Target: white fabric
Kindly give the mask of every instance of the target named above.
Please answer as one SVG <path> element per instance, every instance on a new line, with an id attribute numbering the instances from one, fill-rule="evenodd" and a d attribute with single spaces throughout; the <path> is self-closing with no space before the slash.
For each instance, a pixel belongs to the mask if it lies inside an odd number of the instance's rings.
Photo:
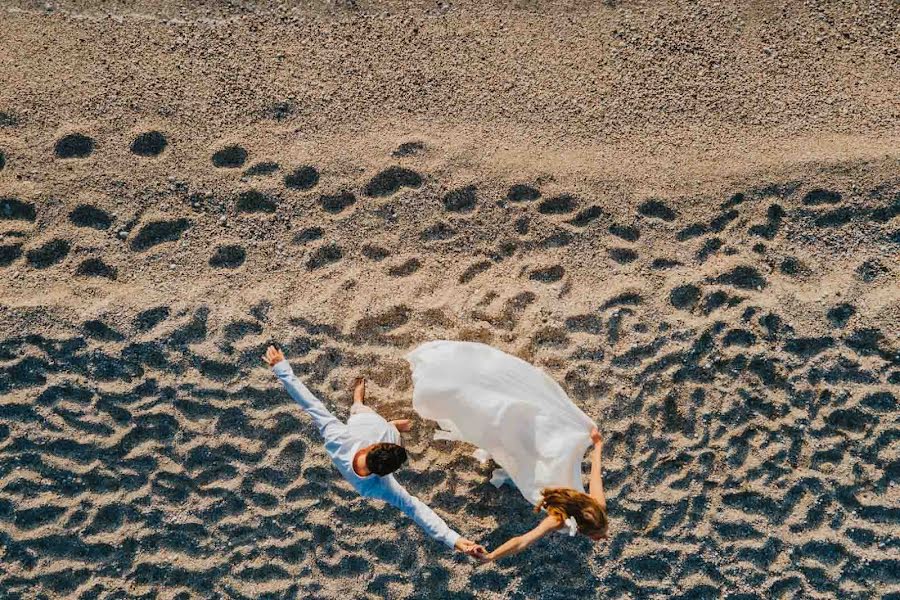
<path id="1" fill-rule="evenodd" d="M 575 536 L 578 530 L 577 522 L 575 518 L 571 516 L 564 520 L 564 524 L 568 533 L 568 536 L 572 537 Z"/>
<path id="2" fill-rule="evenodd" d="M 354 404 L 346 425 L 352 437 L 361 440 L 366 440 L 368 444 L 381 443 L 390 443 L 402 445 L 400 433 L 394 425 L 386 420 L 368 406 L 358 404 Z"/>
<path id="3" fill-rule="evenodd" d="M 424 418 L 435 420 L 445 432 L 437 432 L 434 438 L 466 441 L 484 450 L 503 468 L 495 472 L 491 482 L 499 486 L 505 476 L 512 480 L 526 499 L 534 505 L 541 501 L 540 489 L 547 487 L 568 487 L 584 493 L 580 467 L 585 451 L 590 444 L 590 432 L 594 424 L 568 397 L 559 385 L 542 371 L 522 360 L 486 345 L 472 342 L 434 341 L 421 345 L 405 356 L 412 366 L 414 409 Z"/>
<path id="4" fill-rule="evenodd" d="M 365 412 L 372 413 L 376 412 L 371 408 L 363 403 L 354 402 L 351 406 L 350 411 L 350 415 L 353 415 Z"/>
<path id="5" fill-rule="evenodd" d="M 475 450 L 471 455 L 482 464 L 487 463 L 490 458 L 490 454 L 485 450 L 480 448 Z"/>
<path id="6" fill-rule="evenodd" d="M 497 488 L 499 488 L 506 483 L 512 481 L 509 476 L 507 472 L 501 468 L 492 470 L 492 476 L 489 482 Z"/>

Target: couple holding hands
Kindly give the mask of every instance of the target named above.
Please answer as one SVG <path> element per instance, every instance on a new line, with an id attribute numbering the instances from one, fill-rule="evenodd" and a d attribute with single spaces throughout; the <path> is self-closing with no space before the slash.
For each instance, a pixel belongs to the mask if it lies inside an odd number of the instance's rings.
<path id="1" fill-rule="evenodd" d="M 534 529 L 510 539 L 490 552 L 451 529 L 440 517 L 398 483 L 392 474 L 408 459 L 399 434 L 411 430 L 410 420 L 387 421 L 365 404 L 365 379 L 358 378 L 354 387 L 352 405 L 347 423 L 340 422 L 297 378 L 280 350 L 270 345 L 264 358 L 291 396 L 315 422 L 334 465 L 362 496 L 388 502 L 410 517 L 433 538 L 485 563 L 518 553 L 553 530 L 572 536 L 580 533 L 594 540 L 607 538 L 608 524 L 601 472 L 602 439 L 595 425 L 567 396 L 560 386 L 542 371 L 521 360 L 489 346 L 474 342 L 434 341 L 423 344 L 405 356 L 411 365 L 414 388 L 413 407 L 420 416 L 438 422 L 435 439 L 462 441 L 479 447 L 473 455 L 483 462 L 491 458 L 502 468 L 494 470 L 491 482 L 497 486 L 511 480 L 527 500 L 546 515 Z M 584 451 L 593 442 L 589 493 L 584 492 L 580 470 Z"/>

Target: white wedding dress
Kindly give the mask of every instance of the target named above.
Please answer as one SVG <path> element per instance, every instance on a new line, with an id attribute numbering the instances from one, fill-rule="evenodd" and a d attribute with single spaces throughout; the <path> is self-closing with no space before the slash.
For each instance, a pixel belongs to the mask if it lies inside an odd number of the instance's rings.
<path id="1" fill-rule="evenodd" d="M 479 447 L 474 456 L 484 461 L 492 457 L 503 469 L 495 471 L 491 482 L 499 487 L 507 477 L 512 480 L 526 499 L 536 505 L 541 499 L 540 489 L 547 487 L 568 487 L 583 493 L 581 465 L 594 423 L 571 401 L 559 385 L 541 370 L 520 359 L 483 344 L 470 342 L 432 341 L 421 345 L 405 356 L 411 365 L 414 388 L 413 405 L 419 416 L 437 421 L 443 431 L 437 431 L 434 438 L 464 441 Z"/>

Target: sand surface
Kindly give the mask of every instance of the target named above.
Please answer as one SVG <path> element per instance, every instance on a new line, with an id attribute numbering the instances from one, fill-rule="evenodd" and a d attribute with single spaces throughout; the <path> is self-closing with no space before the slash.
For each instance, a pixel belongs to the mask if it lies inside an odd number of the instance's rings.
<path id="1" fill-rule="evenodd" d="M 0 1 L 0 598 L 683 598 L 900 598 L 900 123 L 900 9 L 896 2 L 824 3 L 355 2 L 258 4 L 247 2 L 42 2 Z M 367 375 L 372 404 L 388 418 L 413 417 L 406 350 L 436 338 L 483 340 L 544 368 L 602 428 L 612 536 L 607 544 L 556 535 L 508 561 L 481 568 L 435 544 L 397 510 L 358 498 L 330 465 L 314 429 L 258 360 L 268 342 L 281 342 L 297 372 L 342 419 L 347 417 L 353 376 Z M 398 479 L 462 533 L 491 547 L 532 527 L 538 520 L 515 489 L 495 489 L 468 447 L 430 440 L 434 424 L 415 419 L 410 463 Z"/>

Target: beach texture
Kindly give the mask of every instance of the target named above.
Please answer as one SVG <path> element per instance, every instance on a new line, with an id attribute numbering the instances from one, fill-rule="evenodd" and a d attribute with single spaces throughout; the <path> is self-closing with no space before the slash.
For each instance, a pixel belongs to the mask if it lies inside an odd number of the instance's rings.
<path id="1" fill-rule="evenodd" d="M 898 3 L 539 2 L 368 2 L 288 3 L 132 1 L 54 2 L 0 1 L 0 598 L 330 598 L 644 599 L 900 598 L 900 60 Z M 490 486 L 491 464 L 480 465 L 469 446 L 431 440 L 434 424 L 414 417 L 407 350 L 432 339 L 475 340 L 493 345 L 543 368 L 602 429 L 611 538 L 605 543 L 555 534 L 510 560 L 482 567 L 434 542 L 396 509 L 359 498 L 331 466 L 314 427 L 260 360 L 268 343 L 280 343 L 297 373 L 342 420 L 348 416 L 353 377 L 367 376 L 371 405 L 387 418 L 413 417 L 414 431 L 405 437 L 412 458 L 397 479 L 463 534 L 492 548 L 540 520 L 514 488 Z"/>

